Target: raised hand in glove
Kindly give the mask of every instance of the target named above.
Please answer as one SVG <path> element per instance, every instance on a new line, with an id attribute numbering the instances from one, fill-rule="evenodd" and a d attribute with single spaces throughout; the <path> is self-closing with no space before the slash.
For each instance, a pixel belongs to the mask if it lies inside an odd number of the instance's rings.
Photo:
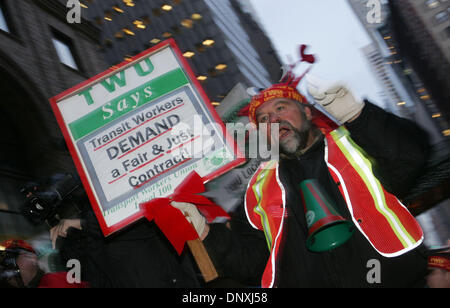
<path id="1" fill-rule="evenodd" d="M 79 230 L 82 230 L 81 221 L 80 219 L 63 219 L 54 227 L 50 230 L 50 236 L 52 243 L 52 248 L 56 250 L 56 242 L 59 236 L 60 237 L 66 238 L 67 236 L 67 232 L 69 228 L 75 228 Z"/>
<path id="2" fill-rule="evenodd" d="M 329 85 L 315 77 L 311 75 L 307 75 L 308 91 L 315 101 L 319 104 L 342 124 L 350 122 L 358 117 L 365 105 L 363 101 L 356 99 L 353 95 L 344 85 L 340 84 Z"/>
<path id="3" fill-rule="evenodd" d="M 188 203 L 181 202 L 177 202 L 173 201 L 171 205 L 181 211 L 185 216 L 187 221 L 193 225 L 195 229 L 201 240 L 205 238 L 209 231 L 209 226 L 207 225 L 205 217 L 202 216 L 195 205 Z"/>

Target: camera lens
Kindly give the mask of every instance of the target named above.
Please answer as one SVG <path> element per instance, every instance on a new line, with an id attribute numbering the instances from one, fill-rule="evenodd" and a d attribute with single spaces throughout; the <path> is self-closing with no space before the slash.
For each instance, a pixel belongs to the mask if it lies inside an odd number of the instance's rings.
<path id="1" fill-rule="evenodd" d="M 44 209 L 44 207 L 39 203 L 39 199 L 36 197 L 32 197 L 30 200 L 30 205 L 37 211 L 43 211 Z"/>
<path id="2" fill-rule="evenodd" d="M 16 255 L 12 253 L 5 251 L 4 251 L 0 253 L 0 267 L 1 265 L 2 269 L 8 270 L 6 269 L 15 269 L 17 268 L 16 263 Z"/>

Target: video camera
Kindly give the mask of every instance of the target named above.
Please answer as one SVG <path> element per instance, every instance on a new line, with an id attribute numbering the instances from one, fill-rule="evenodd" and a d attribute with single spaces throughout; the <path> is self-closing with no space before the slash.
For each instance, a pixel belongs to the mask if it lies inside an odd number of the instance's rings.
<path id="1" fill-rule="evenodd" d="M 0 251 L 0 281 L 11 278 L 16 275 L 17 275 L 19 271 L 16 261 L 17 254 L 13 252 L 8 251 L 4 250 L 6 251 Z"/>
<path id="2" fill-rule="evenodd" d="M 39 224 L 46 223 L 51 228 L 57 225 L 62 218 L 71 218 L 81 213 L 81 204 L 87 200 L 86 195 L 79 179 L 74 177 L 70 174 L 56 174 L 47 180 L 40 182 L 32 182 L 28 183 L 21 189 L 21 193 L 27 198 L 22 211 L 23 215 L 29 219 L 32 223 Z"/>

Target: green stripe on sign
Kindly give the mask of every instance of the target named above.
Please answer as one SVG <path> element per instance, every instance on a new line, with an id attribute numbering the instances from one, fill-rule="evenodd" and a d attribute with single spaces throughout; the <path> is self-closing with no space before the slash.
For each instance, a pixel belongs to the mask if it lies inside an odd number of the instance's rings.
<path id="1" fill-rule="evenodd" d="M 74 139 L 77 140 L 81 138 L 137 108 L 150 102 L 157 98 L 162 96 L 188 83 L 188 79 L 182 69 L 176 69 L 161 76 L 122 95 L 112 100 L 96 110 L 69 124 L 69 127 Z"/>

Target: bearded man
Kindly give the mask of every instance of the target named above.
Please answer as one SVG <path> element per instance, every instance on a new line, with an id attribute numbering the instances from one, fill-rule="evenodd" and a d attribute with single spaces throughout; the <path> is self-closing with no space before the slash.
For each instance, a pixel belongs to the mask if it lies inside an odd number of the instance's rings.
<path id="1" fill-rule="evenodd" d="M 183 212 L 194 225 L 218 270 L 223 275 L 250 285 L 260 285 L 264 287 L 422 287 L 426 285 L 427 263 L 426 251 L 423 242 L 423 233 L 418 223 L 398 199 L 403 198 L 423 170 L 429 151 L 428 137 L 424 131 L 408 120 L 397 117 L 366 101 L 357 100 L 345 86 L 335 86 L 323 91 L 311 88 L 309 92 L 319 104 L 342 124 L 339 128 L 310 105 L 300 93 L 292 81 L 274 85 L 254 96 L 250 102 L 249 119 L 261 129 L 270 131 L 272 125 L 278 125 L 278 139 L 281 155 L 280 161 L 270 161 L 263 163 L 249 182 L 244 205 L 228 224 L 207 224 L 193 205 L 182 203 L 171 203 Z M 300 183 L 310 179 L 315 180 L 342 217 L 352 223 L 355 231 L 348 240 L 330 250 L 319 252 L 310 251 L 306 243 L 310 232 L 304 210 L 305 206 L 300 190 Z"/>

